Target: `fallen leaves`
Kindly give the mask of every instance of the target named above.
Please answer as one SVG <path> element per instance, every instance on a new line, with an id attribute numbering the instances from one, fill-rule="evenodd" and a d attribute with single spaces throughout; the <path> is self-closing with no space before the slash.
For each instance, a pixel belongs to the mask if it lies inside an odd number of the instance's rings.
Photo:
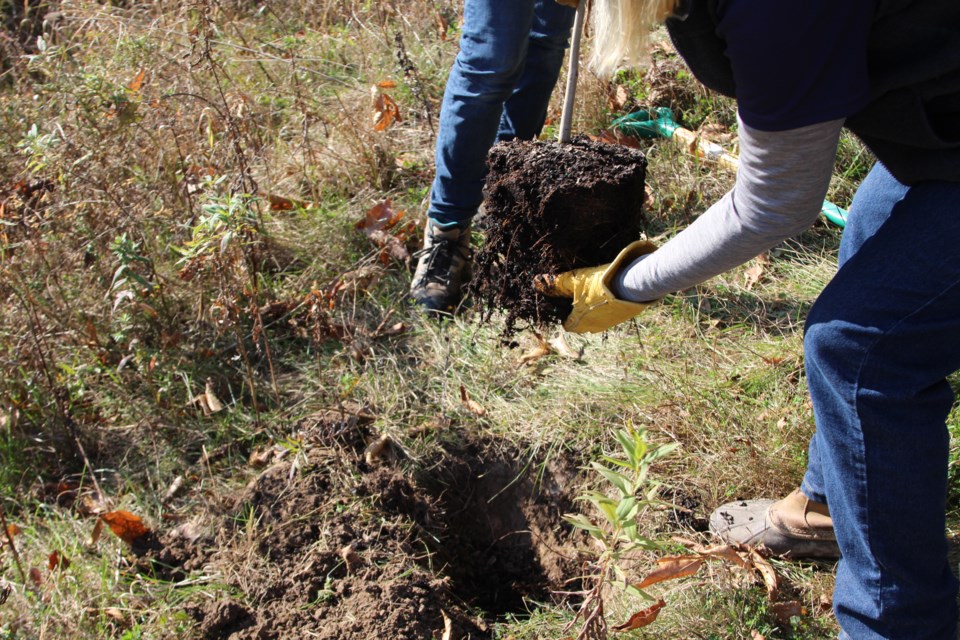
<path id="1" fill-rule="evenodd" d="M 410 254 L 406 247 L 407 240 L 414 234 L 416 227 L 416 222 L 400 223 L 406 212 L 393 210 L 391 200 L 387 199 L 370 208 L 366 213 L 363 219 L 356 223 L 355 227 L 363 232 L 381 250 L 379 258 L 382 263 L 387 263 L 391 258 L 404 263 L 409 262 Z"/>
<path id="2" fill-rule="evenodd" d="M 152 531 L 144 524 L 141 518 L 127 511 L 121 510 L 117 510 L 101 514 L 98 523 L 98 527 L 101 522 L 106 523 L 114 534 L 129 545 L 132 545 L 138 540 Z"/>
<path id="3" fill-rule="evenodd" d="M 222 411 L 225 407 L 215 393 L 212 379 L 208 378 L 205 383 L 204 392 L 194 397 L 188 404 L 199 406 L 205 416 Z"/>
<path id="4" fill-rule="evenodd" d="M 745 270 L 745 287 L 749 292 L 754 286 L 760 282 L 764 275 L 767 267 L 770 263 L 770 259 L 768 254 L 765 252 L 757 256 L 752 265 Z"/>
<path id="5" fill-rule="evenodd" d="M 371 93 L 373 108 L 373 125 L 374 131 L 381 132 L 385 130 L 396 123 L 402 122 L 402 118 L 399 107 L 393 98 L 388 94 L 382 91 L 383 88 L 390 88 L 394 86 L 394 83 L 388 81 L 371 86 Z"/>
<path id="6" fill-rule="evenodd" d="M 655 621 L 659 614 L 660 610 L 666 606 L 665 601 L 661 599 L 652 605 L 644 609 L 633 614 L 628 621 L 622 624 L 611 627 L 611 629 L 618 632 L 622 632 L 639 629 L 649 625 Z"/>
<path id="7" fill-rule="evenodd" d="M 462 383 L 460 386 L 461 404 L 470 412 L 480 417 L 486 415 L 487 411 L 483 406 L 470 398 L 464 385 Z"/>
<path id="8" fill-rule="evenodd" d="M 48 567 L 51 572 L 58 569 L 63 570 L 68 569 L 71 563 L 69 559 L 64 556 L 58 551 L 54 550 L 48 557 Z"/>
<path id="9" fill-rule="evenodd" d="M 141 69 L 135 77 L 127 86 L 128 90 L 134 93 L 136 93 L 140 91 L 143 85 L 145 79 L 146 73 L 146 69 Z"/>
<path id="10" fill-rule="evenodd" d="M 685 577 L 696 574 L 704 564 L 705 558 L 698 556 L 672 556 L 658 559 L 656 570 L 649 574 L 639 583 L 635 585 L 638 589 L 643 589 L 661 582 Z"/>
<path id="11" fill-rule="evenodd" d="M 758 577 L 765 586 L 769 603 L 768 611 L 780 624 L 789 625 L 793 618 L 807 614 L 807 610 L 800 602 L 793 600 L 781 600 L 782 592 L 779 575 L 773 566 L 756 548 L 746 545 L 724 544 L 707 547 L 686 539 L 674 538 L 694 553 L 687 555 L 668 556 L 658 560 L 656 568 L 633 586 L 641 590 L 662 582 L 696 575 L 709 560 L 718 560 L 743 568 L 748 575 Z M 658 609 L 652 611 L 644 610 L 635 615 L 629 622 L 614 629 L 632 629 L 640 627 L 624 625 L 639 624 L 652 616 L 648 623 L 654 620 Z"/>
<path id="12" fill-rule="evenodd" d="M 524 352 L 518 360 L 518 365 L 523 366 L 534 363 L 544 357 L 550 354 L 552 350 L 548 342 L 540 335 L 536 333 L 537 344 L 532 348 Z"/>
<path id="13" fill-rule="evenodd" d="M 367 464 L 372 466 L 380 463 L 385 458 L 392 454 L 393 450 L 393 442 L 390 436 L 386 434 L 383 434 L 369 443 L 364 452 L 364 459 Z"/>
<path id="14" fill-rule="evenodd" d="M 558 334 L 549 340 L 544 339 L 540 334 L 533 332 L 537 341 L 535 345 L 523 353 L 517 361 L 517 365 L 521 367 L 534 364 L 542 358 L 555 353 L 560 356 L 567 359 L 578 360 L 582 358 L 583 350 L 574 350 L 566 340 L 563 333 Z"/>
<path id="15" fill-rule="evenodd" d="M 668 557 L 664 559 L 657 569 L 635 586 L 639 588 L 667 580 L 684 577 L 695 574 L 704 564 L 705 560 L 718 559 L 741 567 L 751 573 L 755 573 L 761 577 L 767 589 L 768 597 L 774 602 L 779 594 L 779 577 L 772 565 L 755 548 L 744 545 L 725 544 L 707 547 L 688 540 L 676 539 L 693 551 L 694 555 Z"/>

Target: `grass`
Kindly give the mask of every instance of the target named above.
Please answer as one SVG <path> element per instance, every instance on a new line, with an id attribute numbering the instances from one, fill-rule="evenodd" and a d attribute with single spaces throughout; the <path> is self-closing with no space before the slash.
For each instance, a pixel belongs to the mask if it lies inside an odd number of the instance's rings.
<path id="1" fill-rule="evenodd" d="M 653 469 L 668 494 L 703 515 L 730 498 L 783 495 L 800 482 L 812 424 L 802 368 L 801 329 L 806 311 L 834 269 L 839 231 L 823 223 L 772 251 L 751 282 L 747 265 L 664 301 L 634 321 L 603 336 L 566 336 L 575 358 L 554 354 L 523 365 L 521 356 L 538 342 L 529 331 L 510 349 L 501 342 L 499 319 L 480 325 L 470 314 L 439 324 L 412 313 L 405 299 L 410 265 L 387 258 L 355 226 L 374 205 L 387 201 L 408 220 L 421 220 L 432 174 L 432 148 L 444 78 L 456 52 L 458 5 L 448 2 L 373 3 L 357 1 L 257 5 L 203 2 L 64 3 L 56 23 L 20 22 L 17 45 L 4 44 L 0 96 L 0 139 L 10 152 L 0 159 L 0 366 L 0 507 L 16 527 L 19 568 L 7 543 L 0 550 L 9 601 L 0 610 L 0 638 L 139 638 L 200 637 L 187 606 L 235 592 L 236 577 L 201 569 L 175 584 L 133 572 L 126 547 L 108 534 L 91 543 L 94 519 L 77 506 L 98 487 L 108 507 L 128 509 L 158 527 L 218 513 L 259 472 L 248 463 L 249 454 L 275 445 L 310 458 L 297 425 L 331 406 L 359 406 L 374 416 L 374 431 L 388 434 L 404 448 L 407 468 L 429 473 L 444 442 L 474 432 L 526 453 L 586 460 L 606 449 L 623 424 L 643 426 L 652 440 L 681 446 Z M 793 623 L 778 622 L 761 588 L 721 564 L 663 590 L 668 605 L 657 623 L 631 636 L 649 638 L 823 638 L 837 633 L 821 602 L 832 590 L 831 566 L 818 564 L 781 564 L 807 613 Z M 733 104 L 698 87 L 667 47 L 660 47 L 651 73 L 621 75 L 631 99 L 614 109 L 606 82 L 583 73 L 573 130 L 594 133 L 634 106 L 671 106 L 684 126 L 733 125 Z M 684 228 L 732 184 L 732 175 L 697 163 L 662 139 L 646 141 L 653 204 L 650 234 L 662 242 Z M 557 638 L 573 614 L 570 605 L 548 602 L 495 622 L 496 639 Z M 870 162 L 862 146 L 845 137 L 829 198 L 844 207 Z M 223 541 L 252 563 L 261 523 L 250 510 Z M 403 118 L 381 132 L 374 129 L 370 87 L 377 85 L 398 103 Z M 646 515 L 645 533 L 662 538 L 702 535 L 663 511 Z M 208 383 L 226 409 L 207 414 L 194 402 Z M 627 599 L 610 603 L 611 618 L 625 618 L 638 604 Z M 370 506 L 347 495 L 335 508 L 367 512 Z M 956 466 L 952 464 L 951 528 L 956 528 Z M 54 551 L 69 559 L 70 567 L 48 568 Z M 485 410 L 481 416 L 464 405 L 460 389 Z M 633 566 L 639 576 L 656 560 L 644 555 Z M 560 118 L 557 92 L 547 130 Z M 172 499 L 165 496 L 180 477 L 185 487 Z M 55 487 L 69 480 L 72 500 Z"/>

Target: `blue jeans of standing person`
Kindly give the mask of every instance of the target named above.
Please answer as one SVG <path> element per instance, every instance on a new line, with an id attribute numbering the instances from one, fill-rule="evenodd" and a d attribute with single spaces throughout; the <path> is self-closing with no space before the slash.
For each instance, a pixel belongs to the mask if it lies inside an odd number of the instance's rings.
<path id="1" fill-rule="evenodd" d="M 843 639 L 955 640 L 957 632 L 957 582 L 948 564 L 945 519 L 947 488 L 948 436 L 945 422 L 955 397 L 945 377 L 960 368 L 960 183 L 928 182 L 909 187 L 900 184 L 879 163 L 863 182 L 854 199 L 840 249 L 839 270 L 809 312 L 805 334 L 805 364 L 817 429 L 810 446 L 808 468 L 801 489 L 809 498 L 829 504 L 842 556 L 835 581 L 834 606 Z"/>
<path id="2" fill-rule="evenodd" d="M 439 228 L 467 225 L 482 203 L 482 191 L 487 171 L 486 162 L 488 151 L 495 142 L 514 139 L 532 139 L 539 134 L 544 124 L 550 98 L 559 76 L 576 11 L 550 0 L 465 0 L 464 19 L 459 52 L 447 81 L 441 110 L 435 160 L 436 170 L 428 215 Z"/>

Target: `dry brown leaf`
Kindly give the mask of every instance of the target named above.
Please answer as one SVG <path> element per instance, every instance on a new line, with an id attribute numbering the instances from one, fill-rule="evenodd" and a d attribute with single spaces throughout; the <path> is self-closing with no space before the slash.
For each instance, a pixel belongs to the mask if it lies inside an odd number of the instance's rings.
<path id="1" fill-rule="evenodd" d="M 548 341 L 548 344 L 555 350 L 557 354 L 565 358 L 576 360 L 580 360 L 583 355 L 583 350 L 574 350 L 565 339 L 563 332 Z"/>
<path id="2" fill-rule="evenodd" d="M 375 244 L 383 249 L 380 255 L 380 261 L 388 264 L 390 257 L 401 262 L 406 262 L 411 257 L 403 242 L 396 237 L 382 230 L 373 230 L 368 235 Z"/>
<path id="3" fill-rule="evenodd" d="M 770 600 L 776 600 L 779 592 L 779 577 L 774 568 L 757 550 L 750 548 L 750 558 L 754 567 L 760 574 L 766 587 L 768 596 Z"/>
<path id="4" fill-rule="evenodd" d="M 666 602 L 662 599 L 652 605 L 632 615 L 628 621 L 622 624 L 610 628 L 618 632 L 623 632 L 638 629 L 647 626 L 655 621 L 659 614 L 659 611 L 665 606 Z"/>
<path id="5" fill-rule="evenodd" d="M 550 344 L 539 334 L 535 334 L 537 341 L 537 345 L 528 350 L 522 354 L 518 361 L 518 366 L 523 366 L 534 363 L 552 352 Z"/>
<path id="6" fill-rule="evenodd" d="M 128 89 L 133 92 L 139 92 L 144 82 L 146 71 L 145 69 L 141 69 L 137 75 L 127 86 Z"/>
<path id="7" fill-rule="evenodd" d="M 486 415 L 486 409 L 478 403 L 470 398 L 464 385 L 462 383 L 460 386 L 461 402 L 466 409 L 478 416 L 482 416 Z"/>
<path id="8" fill-rule="evenodd" d="M 378 132 L 384 131 L 395 123 L 402 122 L 399 106 L 388 94 L 384 93 L 376 86 L 371 88 L 373 100 L 373 118 L 374 130 Z"/>
<path id="9" fill-rule="evenodd" d="M 832 601 L 832 594 L 822 594 L 818 601 L 818 607 L 821 614 L 826 614 L 832 611 L 833 606 Z"/>
<path id="10" fill-rule="evenodd" d="M 617 130 L 610 130 L 602 129 L 596 135 L 590 134 L 586 134 L 590 140 L 607 144 L 614 144 L 632 148 L 640 148 L 641 144 L 639 140 L 632 136 L 626 135 Z"/>
<path id="11" fill-rule="evenodd" d="M 751 640 L 766 640 L 765 636 L 764 636 L 755 630 L 751 630 Z"/>
<path id="12" fill-rule="evenodd" d="M 206 381 L 204 395 L 206 408 L 208 409 L 210 413 L 215 413 L 224 409 L 224 405 L 222 403 L 217 397 L 214 391 L 212 379 L 208 378 Z"/>
<path id="13" fill-rule="evenodd" d="M 742 567 L 747 567 L 748 563 L 737 551 L 732 545 L 719 545 L 707 548 L 694 543 L 691 548 L 697 553 L 707 557 L 722 559 Z"/>
<path id="14" fill-rule="evenodd" d="M 800 602 L 794 601 L 777 602 L 769 605 L 768 610 L 774 617 L 778 623 L 785 626 L 790 624 L 791 618 L 798 617 L 806 615 L 807 611 Z"/>
<path id="15" fill-rule="evenodd" d="M 6 534 L 9 540 L 16 536 L 22 534 L 22 529 L 18 525 L 14 524 L 7 525 Z"/>
<path id="16" fill-rule="evenodd" d="M 435 21 L 439 35 L 441 41 L 446 41 L 447 37 L 447 32 L 449 28 L 449 24 L 446 18 L 442 14 L 438 12 L 435 16 Z"/>
<path id="17" fill-rule="evenodd" d="M 704 558 L 699 556 L 673 556 L 659 559 L 657 563 L 658 567 L 635 586 L 640 589 L 668 580 L 677 579 L 696 574 L 705 562 Z"/>
<path id="18" fill-rule="evenodd" d="M 41 588 L 44 582 L 42 573 L 39 568 L 34 567 L 29 568 L 29 576 L 30 580 L 36 588 Z"/>
<path id="19" fill-rule="evenodd" d="M 255 469 L 265 468 L 275 458 L 276 452 L 273 447 L 268 447 L 263 449 L 255 449 L 250 455 L 248 459 L 248 464 Z"/>
<path id="20" fill-rule="evenodd" d="M 67 569 L 71 564 L 69 560 L 58 551 L 56 550 L 48 556 L 48 567 L 51 572 L 57 569 Z"/>
<path id="21" fill-rule="evenodd" d="M 452 640 L 453 627 L 452 620 L 445 611 L 441 608 L 441 613 L 443 618 L 444 624 L 444 630 L 442 635 L 441 640 Z"/>
<path id="22" fill-rule="evenodd" d="M 378 229 L 388 229 L 396 225 L 404 215 L 403 211 L 394 211 L 392 208 L 392 202 L 389 198 L 370 208 L 366 213 L 363 219 L 356 223 L 355 227 L 364 231 Z"/>
<path id="23" fill-rule="evenodd" d="M 621 84 L 612 85 L 613 90 L 608 92 L 608 104 L 612 112 L 613 111 L 622 111 L 630 99 L 630 95 L 625 86 Z"/>
<path id="24" fill-rule="evenodd" d="M 410 257 L 405 245 L 405 239 L 416 229 L 416 223 L 411 223 L 404 226 L 397 226 L 406 213 L 402 211 L 393 211 L 391 201 L 388 199 L 377 204 L 367 211 L 363 219 L 356 223 L 355 227 L 363 231 L 375 245 L 383 249 L 380 258 L 383 263 L 388 262 L 391 257 L 405 263 Z"/>
<path id="25" fill-rule="evenodd" d="M 107 608 L 103 609 L 103 613 L 108 617 L 120 622 L 126 623 L 126 619 L 123 613 L 120 609 L 112 607 Z"/>
<path id="26" fill-rule="evenodd" d="M 270 210 L 275 211 L 289 211 L 298 208 L 305 208 L 305 203 L 274 194 L 268 194 L 267 198 L 270 206 Z"/>
<path id="27" fill-rule="evenodd" d="M 752 266 L 745 271 L 745 288 L 749 291 L 761 280 L 764 275 L 766 267 L 770 262 L 769 255 L 765 252 L 757 256 Z"/>
<path id="28" fill-rule="evenodd" d="M 372 465 L 378 464 L 383 458 L 391 453 L 392 449 L 392 440 L 389 435 L 383 434 L 369 444 L 364 451 L 364 458 L 367 464 Z"/>
<path id="29" fill-rule="evenodd" d="M 644 185 L 643 208 L 644 211 L 652 211 L 655 205 L 655 200 L 653 191 L 649 185 Z"/>
<path id="30" fill-rule="evenodd" d="M 345 563 L 347 572 L 351 573 L 359 566 L 361 559 L 353 543 L 351 543 L 341 548 L 339 553 L 341 558 Z"/>
<path id="31" fill-rule="evenodd" d="M 398 322 L 390 326 L 376 331 L 372 336 L 373 338 L 390 337 L 396 336 L 404 333 L 407 329 L 406 323 Z"/>
<path id="32" fill-rule="evenodd" d="M 168 488 L 161 502 L 162 504 L 166 504 L 176 496 L 182 488 L 184 484 L 184 478 L 182 475 L 178 475 Z"/>
<path id="33" fill-rule="evenodd" d="M 150 529 L 144 524 L 141 518 L 127 511 L 119 510 L 101 514 L 100 518 L 108 525 L 113 533 L 126 543 L 132 545 L 140 538 L 150 533 Z"/>
<path id="34" fill-rule="evenodd" d="M 387 272 L 384 268 L 378 265 L 366 265 L 356 269 L 342 274 L 339 279 L 345 288 L 351 288 L 357 290 L 368 290 Z"/>
<path id="35" fill-rule="evenodd" d="M 396 88 L 397 85 L 395 81 L 390 80 L 387 80 L 376 83 L 378 88 Z"/>
<path id="36" fill-rule="evenodd" d="M 699 129 L 699 133 L 705 138 L 720 143 L 726 143 L 732 141 L 734 138 L 734 134 L 726 126 L 716 123 L 706 123 Z"/>
<path id="37" fill-rule="evenodd" d="M 94 526 L 91 536 L 91 545 L 96 545 L 100 538 L 102 534 L 104 522 L 98 518 Z"/>
<path id="38" fill-rule="evenodd" d="M 74 507 L 79 515 L 87 517 L 97 515 L 109 510 L 109 503 L 96 491 L 82 493 L 75 502 Z"/>

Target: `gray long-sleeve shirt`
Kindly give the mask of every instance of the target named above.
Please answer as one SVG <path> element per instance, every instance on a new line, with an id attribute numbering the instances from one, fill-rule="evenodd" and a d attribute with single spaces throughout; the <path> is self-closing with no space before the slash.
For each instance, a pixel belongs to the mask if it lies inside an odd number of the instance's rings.
<path id="1" fill-rule="evenodd" d="M 788 238 L 808 228 L 818 217 L 830 181 L 843 120 L 834 120 L 785 131 L 763 131 L 754 129 L 739 121 L 740 159 L 735 186 L 688 227 L 653 253 L 638 259 L 622 270 L 613 283 L 614 293 L 621 298 L 634 301 L 649 301 L 692 286 L 744 263 Z"/>

